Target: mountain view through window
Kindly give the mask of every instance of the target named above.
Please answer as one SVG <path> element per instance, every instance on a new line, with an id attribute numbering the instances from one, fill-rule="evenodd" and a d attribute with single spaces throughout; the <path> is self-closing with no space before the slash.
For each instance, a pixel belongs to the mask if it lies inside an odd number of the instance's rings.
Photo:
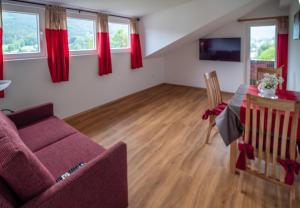
<path id="1" fill-rule="evenodd" d="M 7 11 L 3 11 L 3 50 L 4 54 L 8 54 L 31 53 L 36 53 L 40 52 L 39 35 L 39 15 L 37 14 L 23 13 Z"/>
<path id="2" fill-rule="evenodd" d="M 68 34 L 69 49 L 74 51 L 85 50 L 92 50 L 96 48 L 95 45 L 95 21 L 86 19 L 71 18 L 67 18 Z"/>
<path id="3" fill-rule="evenodd" d="M 111 48 L 116 49 L 129 48 L 129 25 L 127 24 L 113 23 L 109 23 L 109 27 L 110 43 Z"/>

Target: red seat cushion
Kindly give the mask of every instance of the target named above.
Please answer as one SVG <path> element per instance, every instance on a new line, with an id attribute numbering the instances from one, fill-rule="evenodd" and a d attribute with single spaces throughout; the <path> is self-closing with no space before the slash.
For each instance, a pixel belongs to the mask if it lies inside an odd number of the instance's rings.
<path id="1" fill-rule="evenodd" d="M 32 152 L 28 149 L 19 136 L 14 128 L 10 127 L 5 121 L 0 119 L 0 176 L 5 180 L 18 196 L 22 201 L 26 201 L 37 195 L 51 186 L 55 183 L 53 176 L 50 173 L 42 164 Z"/>
<path id="2" fill-rule="evenodd" d="M 222 113 L 227 106 L 228 104 L 223 102 L 221 103 L 217 106 L 215 108 L 206 110 L 203 115 L 202 118 L 204 120 L 206 120 L 210 117 L 208 116 L 214 115 L 212 116 L 217 116 Z"/>
<path id="3" fill-rule="evenodd" d="M 64 138 L 73 134 L 77 132 L 75 129 L 60 119 L 54 116 L 53 116 L 46 119 L 23 128 L 19 129 L 19 134 L 22 139 L 27 146 L 34 152 L 39 150 Z"/>
<path id="4" fill-rule="evenodd" d="M 86 136 L 80 133 L 76 133 L 42 149 L 34 153 L 39 159 L 53 175 L 56 178 L 60 176 L 74 166 L 81 162 L 88 162 L 99 155 L 105 151 L 105 149 L 96 143 Z"/>

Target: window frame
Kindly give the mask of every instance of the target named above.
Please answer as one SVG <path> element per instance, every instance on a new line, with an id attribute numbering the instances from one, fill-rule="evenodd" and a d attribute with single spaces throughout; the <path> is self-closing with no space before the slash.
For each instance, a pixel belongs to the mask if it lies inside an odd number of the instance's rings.
<path id="1" fill-rule="evenodd" d="M 271 26 L 275 28 L 275 35 L 274 33 L 275 40 L 274 38 L 275 49 L 274 60 L 269 60 L 253 59 L 253 60 L 260 61 L 273 61 L 276 65 L 277 59 L 277 49 L 276 51 L 277 46 L 278 42 L 277 44 L 278 27 L 277 22 L 271 21 L 263 23 L 249 24 L 249 55 L 250 53 L 249 57 L 251 61 L 252 59 L 251 56 L 251 43 L 250 45 L 251 39 L 251 28 L 254 27 L 269 27 Z"/>
<path id="2" fill-rule="evenodd" d="M 4 61 L 24 60 L 33 59 L 46 58 L 46 48 L 45 27 L 45 9 L 44 7 L 36 6 L 28 6 L 28 4 L 19 3 L 3 2 L 2 11 L 3 12 L 13 12 L 27 14 L 37 14 L 38 16 L 37 21 L 38 19 L 38 27 L 39 31 L 38 32 L 38 36 L 40 51 L 38 52 L 26 53 L 10 54 L 6 54 L 3 52 Z"/>
<path id="3" fill-rule="evenodd" d="M 131 42 L 130 35 L 131 33 L 130 20 L 128 19 L 117 17 L 109 16 L 108 21 L 108 23 L 112 23 L 128 25 L 128 48 L 110 48 L 111 52 L 114 53 L 130 53 L 131 47 Z"/>
<path id="4" fill-rule="evenodd" d="M 94 49 L 76 50 L 71 50 L 69 47 L 69 52 L 70 56 L 77 56 L 92 55 L 96 55 L 97 53 L 97 15 L 95 14 L 84 12 L 77 12 L 72 10 L 68 10 L 67 13 L 67 18 L 79 19 L 86 20 L 90 20 L 94 21 L 94 41 L 95 47 Z M 69 31 L 67 27 L 68 32 L 69 34 Z"/>

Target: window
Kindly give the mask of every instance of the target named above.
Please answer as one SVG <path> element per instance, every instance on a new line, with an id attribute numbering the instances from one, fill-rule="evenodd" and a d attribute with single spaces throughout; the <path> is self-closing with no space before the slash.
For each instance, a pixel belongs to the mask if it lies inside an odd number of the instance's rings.
<path id="1" fill-rule="evenodd" d="M 276 43 L 275 39 L 276 35 L 276 28 L 275 24 L 270 26 L 254 26 L 250 28 L 251 43 L 250 44 L 251 56 L 251 60 L 275 61 L 276 51 Z"/>
<path id="2" fill-rule="evenodd" d="M 80 52 L 89 51 L 95 51 L 96 49 L 96 40 L 95 35 L 96 33 L 95 20 L 91 19 L 85 19 L 69 17 L 67 19 L 68 30 L 68 34 L 69 50 L 74 52 L 78 51 L 76 52 L 82 51 Z"/>
<path id="3" fill-rule="evenodd" d="M 258 80 L 257 79 L 257 68 L 260 67 L 274 68 L 276 64 L 276 26 L 275 24 L 273 25 L 260 25 L 250 26 L 250 84 L 256 84 Z"/>
<path id="4" fill-rule="evenodd" d="M 42 27 L 41 23 L 42 9 L 40 8 L 27 8 L 29 7 L 22 8 L 19 6 L 7 4 L 4 4 L 3 17 L 3 49 L 4 55 L 6 60 L 15 59 L 32 58 L 37 57 L 44 56 L 43 37 Z"/>
<path id="5" fill-rule="evenodd" d="M 8 54 L 31 53 L 36 53 L 40 52 L 39 35 L 38 14 L 21 13 L 13 12 L 3 12 L 3 24 L 4 32 L 3 45 L 3 49 L 4 53 Z"/>
<path id="6" fill-rule="evenodd" d="M 109 23 L 109 27 L 110 43 L 111 49 L 123 49 L 128 50 L 130 47 L 130 37 L 129 39 L 130 29 L 129 22 L 125 20 L 110 20 Z"/>

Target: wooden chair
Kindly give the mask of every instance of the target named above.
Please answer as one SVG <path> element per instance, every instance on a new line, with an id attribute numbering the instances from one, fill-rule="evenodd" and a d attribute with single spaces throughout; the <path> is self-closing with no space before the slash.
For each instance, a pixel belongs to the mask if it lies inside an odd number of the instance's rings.
<path id="1" fill-rule="evenodd" d="M 244 171 L 240 171 L 241 175 L 240 189 L 242 186 L 243 178 L 243 174 L 247 173 L 281 186 L 287 188 L 290 193 L 290 207 L 295 208 L 296 198 L 295 189 L 295 185 L 289 185 L 285 183 L 285 178 L 286 172 L 282 166 L 277 161 L 278 158 L 283 160 L 287 159 L 288 154 L 290 160 L 295 161 L 296 159 L 296 152 L 297 132 L 299 113 L 299 104 L 293 101 L 283 100 L 272 100 L 251 95 L 247 95 L 246 119 L 244 137 L 244 143 L 253 146 L 255 160 L 249 160 L 246 156 L 246 168 Z M 272 120 L 276 122 L 272 128 Z M 290 134 L 288 136 L 289 128 L 290 126 L 291 128 Z M 257 126 L 258 120 L 259 122 L 259 126 Z M 288 144 L 290 148 L 286 148 Z M 294 119 L 290 119 L 291 116 Z"/>
<path id="2" fill-rule="evenodd" d="M 263 76 L 265 73 L 274 74 L 279 77 L 282 77 L 282 74 L 283 66 L 282 66 L 278 68 L 268 68 L 258 67 L 257 70 L 257 74 L 256 79 L 257 81 L 263 78 Z M 279 87 L 279 89 L 282 89 L 282 84 L 280 84 Z"/>
<path id="3" fill-rule="evenodd" d="M 205 82 L 206 84 L 208 100 L 209 108 L 212 109 L 216 107 L 221 103 L 222 103 L 222 97 L 217 75 L 216 71 L 211 71 L 213 72 L 205 73 L 204 76 Z M 209 139 L 211 132 L 212 129 L 215 125 L 215 116 L 209 116 L 209 125 L 205 142 L 207 144 L 209 143 Z"/>

